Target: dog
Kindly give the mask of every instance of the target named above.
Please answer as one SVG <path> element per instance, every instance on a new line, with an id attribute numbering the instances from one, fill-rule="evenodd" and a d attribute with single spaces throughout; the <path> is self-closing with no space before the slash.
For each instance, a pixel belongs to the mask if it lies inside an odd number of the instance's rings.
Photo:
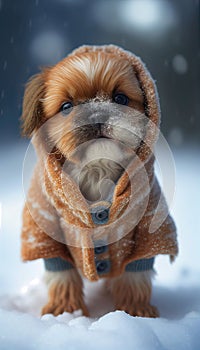
<path id="1" fill-rule="evenodd" d="M 47 304 L 42 308 L 42 314 L 51 313 L 56 315 L 81 309 L 84 315 L 89 315 L 84 300 L 82 276 L 94 281 L 104 277 L 106 287 L 111 293 L 116 309 L 125 311 L 133 316 L 158 317 L 159 313 L 156 307 L 151 305 L 152 280 L 154 273 L 153 265 L 155 257 L 159 254 L 169 254 L 172 261 L 178 253 L 175 226 L 165 204 L 159 212 L 158 203 L 162 194 L 153 170 L 154 159 L 153 148 L 157 139 L 159 128 L 160 112 L 156 87 L 149 73 L 140 59 L 133 54 L 113 45 L 105 46 L 84 46 L 75 50 L 55 66 L 43 69 L 41 73 L 33 76 L 26 86 L 23 105 L 22 122 L 23 135 L 33 138 L 33 143 L 38 155 L 38 160 L 29 191 L 23 213 L 22 238 L 22 257 L 24 261 L 43 258 L 46 270 L 46 281 L 49 291 Z M 152 233 L 149 228 L 155 215 L 159 222 Z"/>

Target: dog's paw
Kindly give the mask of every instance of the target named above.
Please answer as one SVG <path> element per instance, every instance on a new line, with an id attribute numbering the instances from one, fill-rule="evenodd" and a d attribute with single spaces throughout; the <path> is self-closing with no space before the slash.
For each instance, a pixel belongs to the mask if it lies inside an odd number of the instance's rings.
<path id="1" fill-rule="evenodd" d="M 122 310 L 129 314 L 133 316 L 144 317 L 156 318 L 159 317 L 159 312 L 157 308 L 156 307 L 149 304 L 137 304 L 132 306 L 128 305 L 117 306 L 116 308 L 119 310 Z"/>
<path id="2" fill-rule="evenodd" d="M 48 273 L 46 276 L 46 281 L 49 288 L 48 291 L 48 301 L 46 305 L 42 308 L 41 315 L 48 314 L 52 314 L 56 316 L 65 312 L 72 313 L 77 310 L 82 310 L 82 314 L 85 316 L 88 316 L 88 311 L 86 306 L 84 302 L 82 288 L 82 281 L 79 275 L 75 269 L 71 269 L 65 271 Z"/>
<path id="3" fill-rule="evenodd" d="M 72 313 L 77 310 L 82 310 L 83 317 L 84 316 L 89 316 L 89 314 L 86 306 L 84 302 L 82 301 L 81 301 L 78 303 L 70 303 L 66 301 L 65 303 L 61 302 L 58 304 L 53 303 L 49 302 L 43 307 L 41 311 L 41 315 L 50 314 L 54 314 L 52 315 L 57 316 L 65 312 Z"/>

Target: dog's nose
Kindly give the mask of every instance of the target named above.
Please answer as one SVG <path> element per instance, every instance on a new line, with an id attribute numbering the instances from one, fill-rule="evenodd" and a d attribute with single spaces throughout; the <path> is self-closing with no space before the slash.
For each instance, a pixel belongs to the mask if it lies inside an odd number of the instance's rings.
<path id="1" fill-rule="evenodd" d="M 109 218 L 109 209 L 107 208 L 101 207 L 97 208 L 99 207 L 95 208 L 95 211 L 91 213 L 93 222 L 98 225 L 106 224 L 108 222 Z"/>
<path id="2" fill-rule="evenodd" d="M 88 117 L 90 123 L 93 124 L 98 124 L 99 126 L 107 122 L 108 120 L 108 116 L 105 114 L 95 113 L 91 115 L 90 114 L 89 119 Z"/>

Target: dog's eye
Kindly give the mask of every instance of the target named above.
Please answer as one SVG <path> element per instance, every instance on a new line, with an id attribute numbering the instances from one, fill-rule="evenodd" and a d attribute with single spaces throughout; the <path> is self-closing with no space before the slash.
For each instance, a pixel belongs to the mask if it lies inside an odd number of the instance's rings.
<path id="1" fill-rule="evenodd" d="M 119 93 L 117 94 L 115 94 L 113 98 L 113 101 L 118 104 L 124 105 L 128 105 L 129 101 L 129 99 L 125 94 Z"/>
<path id="2" fill-rule="evenodd" d="M 63 115 L 68 115 L 70 113 L 72 108 L 73 108 L 73 106 L 72 102 L 67 102 L 63 103 L 60 110 Z"/>

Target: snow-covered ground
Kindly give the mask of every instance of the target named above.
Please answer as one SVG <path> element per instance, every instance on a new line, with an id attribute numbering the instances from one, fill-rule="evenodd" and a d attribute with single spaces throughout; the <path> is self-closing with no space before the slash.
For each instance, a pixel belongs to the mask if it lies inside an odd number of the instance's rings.
<path id="1" fill-rule="evenodd" d="M 25 264 L 20 261 L 20 237 L 21 214 L 24 198 L 21 179 L 22 173 L 22 166 L 26 145 L 20 144 L 1 151 L 1 182 L 0 193 L 1 215 L 0 252 L 0 350 L 59 349 L 127 349 L 153 350 L 157 349 L 200 350 L 200 203 L 199 199 L 200 189 L 200 164 L 199 159 L 200 149 L 190 147 L 175 151 L 174 155 L 176 167 L 176 193 L 173 205 L 172 212 L 178 227 L 180 251 L 179 256 L 174 264 L 170 265 L 167 257 L 158 257 L 156 263 L 157 275 L 154 285 L 152 302 L 158 306 L 161 314 L 160 319 L 134 318 L 123 312 L 117 311 L 113 312 L 112 302 L 104 290 L 102 282 L 94 283 L 84 282 L 87 293 L 86 302 L 91 314 L 90 318 L 82 317 L 78 310 L 73 315 L 66 313 L 57 317 L 50 315 L 39 317 L 39 311 L 47 297 L 46 289 L 42 281 L 43 265 L 40 260 Z"/>

